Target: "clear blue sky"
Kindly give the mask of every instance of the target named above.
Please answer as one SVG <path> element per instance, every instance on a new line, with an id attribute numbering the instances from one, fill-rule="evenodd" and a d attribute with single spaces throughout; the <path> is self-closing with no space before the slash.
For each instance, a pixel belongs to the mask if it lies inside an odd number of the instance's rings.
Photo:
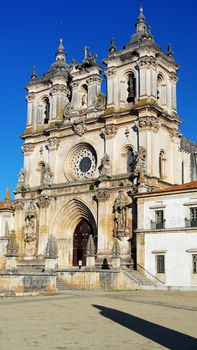
<path id="1" fill-rule="evenodd" d="M 82 49 L 86 43 L 90 47 L 92 52 L 98 54 L 100 63 L 106 57 L 109 43 L 113 35 L 116 39 L 117 48 L 121 49 L 128 41 L 134 30 L 134 25 L 139 12 L 139 0 L 124 0 L 120 1 L 104 0 L 97 1 L 87 0 L 81 0 L 69 1 L 65 0 L 51 1 L 36 0 L 32 2 L 11 0 L 1 2 L 0 21 L 1 54 L 0 59 L 1 74 L 0 97 L 1 102 L 0 117 L 0 162 L 1 166 L 0 177 L 0 196 L 2 200 L 7 186 L 13 191 L 17 181 L 17 175 L 23 164 L 22 153 L 20 149 L 22 142 L 18 137 L 25 130 L 26 116 L 26 106 L 24 86 L 28 83 L 32 70 L 33 65 L 37 66 L 37 75 L 42 75 L 54 60 L 54 55 L 57 49 L 61 28 L 61 19 L 63 23 L 62 32 L 64 45 L 68 55 L 68 63 L 73 58 L 81 61 L 83 56 Z M 197 4 L 195 0 L 182 1 L 178 0 L 144 0 L 143 5 L 146 18 L 150 24 L 157 43 L 165 50 L 170 41 L 173 45 L 176 60 L 180 65 L 178 89 L 177 95 L 179 115 L 185 120 L 181 130 L 183 134 L 197 142 L 196 114 L 197 90 L 196 86 L 197 76 L 196 60 L 197 50 L 196 40 L 197 34 L 197 26 L 196 22 Z"/>

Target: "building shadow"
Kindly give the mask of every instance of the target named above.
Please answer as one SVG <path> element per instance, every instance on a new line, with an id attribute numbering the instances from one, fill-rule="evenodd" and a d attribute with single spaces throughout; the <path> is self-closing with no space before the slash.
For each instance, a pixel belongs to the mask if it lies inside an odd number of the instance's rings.
<path id="1" fill-rule="evenodd" d="M 174 350 L 189 350 L 193 349 L 197 350 L 197 339 L 185 334 L 179 332 L 156 324 L 140 318 L 121 311 L 109 308 L 99 305 L 94 305 L 92 306 L 100 310 L 100 314 L 105 317 L 147 338 L 169 349 Z M 131 346 L 132 349 L 132 343 Z"/>

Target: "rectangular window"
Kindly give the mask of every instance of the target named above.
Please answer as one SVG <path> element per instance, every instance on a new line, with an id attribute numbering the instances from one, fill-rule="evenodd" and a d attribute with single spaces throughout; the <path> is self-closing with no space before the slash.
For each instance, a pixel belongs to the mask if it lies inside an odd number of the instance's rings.
<path id="1" fill-rule="evenodd" d="M 190 215 L 191 227 L 196 227 L 197 225 L 197 207 L 192 207 L 194 208 L 190 208 Z"/>
<path id="2" fill-rule="evenodd" d="M 156 255 L 157 267 L 157 273 L 165 273 L 165 255 Z"/>
<path id="3" fill-rule="evenodd" d="M 155 211 L 155 217 L 156 229 L 160 229 L 164 228 L 164 211 L 162 210 L 159 210 Z"/>
<path id="4" fill-rule="evenodd" d="M 197 274 L 197 254 L 192 254 L 192 269 L 194 274 Z"/>

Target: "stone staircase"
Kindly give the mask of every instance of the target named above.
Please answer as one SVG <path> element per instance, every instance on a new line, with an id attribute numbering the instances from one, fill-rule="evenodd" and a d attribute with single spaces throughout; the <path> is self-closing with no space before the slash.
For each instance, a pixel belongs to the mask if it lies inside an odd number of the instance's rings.
<path id="1" fill-rule="evenodd" d="M 56 280 L 56 284 L 57 292 L 64 292 L 69 290 L 70 288 L 66 286 L 63 280 L 57 278 Z"/>
<path id="2" fill-rule="evenodd" d="M 152 281 L 145 276 L 140 273 L 141 272 L 135 271 L 124 271 L 124 274 L 133 281 L 141 287 L 154 287 L 160 285 L 159 281 Z"/>

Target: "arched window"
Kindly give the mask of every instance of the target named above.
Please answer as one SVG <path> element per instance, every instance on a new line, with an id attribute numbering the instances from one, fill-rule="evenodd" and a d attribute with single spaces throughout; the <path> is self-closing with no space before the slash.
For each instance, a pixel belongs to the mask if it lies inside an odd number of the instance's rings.
<path id="1" fill-rule="evenodd" d="M 160 73 L 157 77 L 157 99 L 159 104 L 162 105 L 166 105 L 166 85 L 163 77 Z"/>
<path id="2" fill-rule="evenodd" d="M 127 151 L 127 171 L 128 173 L 133 171 L 134 167 L 134 159 L 135 161 L 134 153 L 132 148 L 128 148 Z"/>
<path id="3" fill-rule="evenodd" d="M 44 180 L 45 171 L 46 165 L 42 160 L 38 165 L 38 171 L 40 171 L 40 185 L 42 185 Z"/>
<path id="4" fill-rule="evenodd" d="M 120 169 L 122 174 L 130 173 L 134 170 L 135 164 L 135 155 L 132 146 L 128 145 L 125 145 L 122 150 L 121 153 L 121 169 Z"/>
<path id="5" fill-rule="evenodd" d="M 43 104 L 43 116 L 44 118 L 43 117 L 44 124 L 48 124 L 49 123 L 50 115 L 50 103 L 48 98 L 46 98 L 48 97 L 44 98 L 42 102 Z"/>
<path id="6" fill-rule="evenodd" d="M 127 93 L 128 91 L 127 100 L 128 103 L 135 102 L 136 94 L 136 80 L 135 76 L 133 72 L 132 72 L 128 75 L 127 88 Z"/>
<path id="7" fill-rule="evenodd" d="M 160 179 L 164 179 L 166 174 L 165 163 L 166 163 L 165 152 L 162 150 L 159 155 L 159 175 Z"/>
<path id="8" fill-rule="evenodd" d="M 88 106 L 88 86 L 85 84 L 81 86 L 81 105 L 82 109 L 86 109 Z"/>

